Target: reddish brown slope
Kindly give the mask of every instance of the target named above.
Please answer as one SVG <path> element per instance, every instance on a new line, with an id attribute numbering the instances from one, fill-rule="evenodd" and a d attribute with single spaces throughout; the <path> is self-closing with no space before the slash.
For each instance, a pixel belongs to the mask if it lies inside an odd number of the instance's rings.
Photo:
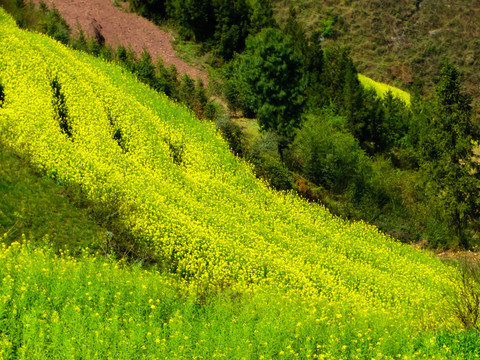
<path id="1" fill-rule="evenodd" d="M 208 80 L 207 75 L 203 72 L 190 66 L 178 57 L 174 50 L 171 43 L 172 37 L 147 20 L 135 14 L 127 12 L 113 5 L 111 0 L 43 0 L 49 7 L 54 3 L 71 28 L 75 32 L 79 23 L 84 32 L 91 36 L 94 36 L 94 24 L 101 26 L 101 33 L 105 39 L 106 44 L 116 47 L 121 44 L 126 47 L 130 46 L 138 56 L 145 49 L 150 53 L 154 61 L 160 56 L 164 63 L 167 67 L 174 63 L 180 74 L 188 74 L 194 78 L 202 78 L 206 84 Z M 38 5 L 41 0 L 31 0 Z"/>

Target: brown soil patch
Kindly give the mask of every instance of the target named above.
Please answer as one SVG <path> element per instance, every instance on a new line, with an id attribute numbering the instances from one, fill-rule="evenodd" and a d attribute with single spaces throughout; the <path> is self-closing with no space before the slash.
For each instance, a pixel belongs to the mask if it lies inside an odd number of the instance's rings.
<path id="1" fill-rule="evenodd" d="M 124 8 L 114 7 L 112 0 L 43 0 L 50 8 L 53 2 L 75 34 L 79 25 L 86 34 L 95 38 L 95 29 L 99 29 L 107 44 L 115 48 L 119 45 L 130 47 L 138 56 L 145 49 L 151 54 L 154 63 L 159 56 L 167 67 L 173 64 L 177 67 L 179 74 L 188 74 L 194 78 L 201 78 L 207 85 L 208 79 L 206 73 L 187 64 L 177 55 L 172 46 L 173 37 L 149 21 L 133 13 L 128 13 Z M 31 0 L 38 5 L 41 0 Z"/>
<path id="2" fill-rule="evenodd" d="M 448 250 L 450 251 L 447 251 L 436 253 L 436 256 L 443 260 L 455 260 L 460 262 L 461 263 L 468 262 L 466 263 L 479 264 L 480 262 L 480 254 L 479 252 L 467 251 L 454 251 Z"/>

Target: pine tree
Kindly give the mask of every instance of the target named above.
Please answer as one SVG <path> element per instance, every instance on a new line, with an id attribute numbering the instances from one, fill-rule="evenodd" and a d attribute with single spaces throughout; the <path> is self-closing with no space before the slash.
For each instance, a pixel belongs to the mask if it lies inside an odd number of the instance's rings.
<path id="1" fill-rule="evenodd" d="M 139 80 L 149 85 L 153 88 L 156 88 L 156 80 L 155 67 L 152 63 L 151 55 L 145 50 L 144 50 L 134 66 L 134 72 L 137 76 Z"/>
<path id="2" fill-rule="evenodd" d="M 433 107 L 433 115 L 430 121 L 430 131 L 426 135 L 429 139 L 423 139 L 423 154 L 424 162 L 422 167 L 426 176 L 426 187 L 428 192 L 433 198 L 442 216 L 449 226 L 458 243 L 466 249 L 470 246 L 470 231 L 480 215 L 480 198 L 479 163 L 473 159 L 474 140 L 479 134 L 472 121 L 471 97 L 460 92 L 460 74 L 449 61 L 445 61 L 441 71 L 441 78 L 437 85 Z"/>
<path id="3" fill-rule="evenodd" d="M 259 119 L 260 126 L 266 130 L 274 130 L 279 134 L 288 138 L 293 138 L 295 129 L 299 127 L 303 108 L 303 98 L 304 84 L 301 68 L 302 64 L 300 58 L 294 55 L 290 38 L 283 35 L 280 30 L 270 28 L 262 30 L 257 36 L 247 38 L 246 52 L 241 56 L 237 72 L 246 101 L 255 112 Z"/>

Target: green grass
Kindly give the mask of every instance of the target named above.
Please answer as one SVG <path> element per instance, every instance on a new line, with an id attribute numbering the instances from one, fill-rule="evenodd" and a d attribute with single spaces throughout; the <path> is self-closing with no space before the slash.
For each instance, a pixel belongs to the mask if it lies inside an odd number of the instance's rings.
<path id="1" fill-rule="evenodd" d="M 245 135 L 247 141 L 250 146 L 260 137 L 261 132 L 257 119 L 239 118 L 233 118 L 232 121 L 234 123 L 240 127 L 242 131 Z"/>
<path id="2" fill-rule="evenodd" d="M 23 234 L 33 239 L 41 240 L 48 236 L 50 240 L 44 239 L 48 242 L 53 241 L 55 246 L 73 250 L 84 247 L 98 247 L 105 237 L 105 230 L 93 220 L 86 209 L 80 209 L 74 206 L 69 200 L 68 191 L 64 186 L 60 186 L 54 181 L 41 175 L 30 167 L 27 162 L 21 159 L 13 153 L 0 145 L 0 235 L 5 234 L 4 240 L 8 243 L 21 240 Z"/>
<path id="3" fill-rule="evenodd" d="M 415 334 L 408 329 L 377 319 L 359 317 L 344 319 L 337 308 L 330 308 L 325 313 L 324 304 L 306 308 L 301 300 L 270 288 L 254 293 L 239 294 L 228 292 L 212 295 L 207 302 L 199 301 L 201 294 L 194 283 L 186 287 L 178 278 L 130 265 L 97 255 L 91 255 L 85 252 L 79 257 L 71 257 L 67 252 L 57 256 L 47 247 L 35 247 L 25 242 L 0 247 L 0 276 L 2 283 L 0 290 L 0 359 L 212 359 L 217 357 L 231 359 L 440 359 L 478 359 L 477 351 L 480 341 L 478 334 L 471 332 L 451 332 Z"/>

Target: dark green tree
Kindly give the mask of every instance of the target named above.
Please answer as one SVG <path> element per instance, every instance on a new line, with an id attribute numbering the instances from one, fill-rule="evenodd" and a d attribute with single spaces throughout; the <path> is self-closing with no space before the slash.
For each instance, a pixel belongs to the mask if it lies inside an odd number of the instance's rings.
<path id="1" fill-rule="evenodd" d="M 461 77 L 459 73 L 449 61 L 445 61 L 442 68 L 440 80 L 437 85 L 429 127 L 429 131 L 421 141 L 421 147 L 423 154 L 423 160 L 422 169 L 425 176 L 425 183 L 427 191 L 436 207 L 436 211 L 445 221 L 459 244 L 465 248 L 470 248 L 471 232 L 480 215 L 480 196 L 479 165 L 477 161 L 473 159 L 474 140 L 478 137 L 478 131 L 472 121 L 471 97 L 460 92 Z"/>
<path id="2" fill-rule="evenodd" d="M 245 0 L 213 0 L 216 23 L 214 38 L 216 45 L 215 47 L 218 54 L 224 59 L 228 60 L 232 58 L 234 53 L 243 51 L 245 44 L 245 40 L 248 34 L 249 26 L 249 7 Z"/>
<path id="3" fill-rule="evenodd" d="M 309 93 L 313 98 L 317 95 L 321 96 L 321 86 L 318 86 L 321 82 L 320 74 L 322 73 L 324 58 L 323 49 L 322 51 L 319 35 L 316 31 L 309 37 L 307 37 L 305 30 L 300 22 L 298 21 L 296 9 L 292 5 L 289 10 L 289 16 L 283 31 L 283 32 L 291 38 L 295 54 L 303 58 L 303 71 L 307 79 Z"/>
<path id="4" fill-rule="evenodd" d="M 315 89 L 316 84 L 321 84 L 321 75 L 323 70 L 324 62 L 324 56 L 318 32 L 314 32 L 310 37 L 306 51 L 304 54 L 305 59 L 304 62 L 305 71 L 308 75 L 308 86 Z"/>
<path id="5" fill-rule="evenodd" d="M 308 42 L 307 37 L 305 31 L 303 27 L 297 19 L 297 14 L 296 10 L 292 5 L 289 10 L 289 16 L 285 25 L 283 29 L 283 33 L 291 38 L 293 46 L 294 53 L 299 56 L 303 56 L 306 54 L 308 47 Z"/>
<path id="6" fill-rule="evenodd" d="M 159 57 L 157 60 L 157 73 L 156 77 L 157 89 L 163 92 L 171 98 L 178 99 L 178 89 L 180 85 L 178 78 L 178 73 L 176 69 L 175 65 L 172 64 L 170 69 L 166 68 L 163 63 L 162 59 Z"/>
<path id="7" fill-rule="evenodd" d="M 142 16 L 152 20 L 157 23 L 166 18 L 167 15 L 166 12 L 165 0 L 129 0 L 130 6 L 133 11 Z"/>
<path id="8" fill-rule="evenodd" d="M 243 104 L 253 111 L 258 117 L 261 128 L 265 130 L 275 130 L 279 135 L 292 139 L 296 130 L 300 126 L 303 107 L 303 100 L 304 84 L 301 59 L 294 54 L 291 40 L 278 29 L 269 28 L 263 30 L 255 36 L 247 39 L 245 52 L 240 56 L 235 76 L 235 80 L 238 84 L 239 91 L 244 99 Z"/>
<path id="9" fill-rule="evenodd" d="M 129 70 L 129 71 L 134 72 L 136 57 L 136 56 L 132 49 L 126 49 L 123 45 L 119 45 L 116 51 L 115 55 L 117 60 L 125 67 Z"/>
<path id="10" fill-rule="evenodd" d="M 384 132 L 385 123 L 384 118 L 384 110 L 381 101 L 374 90 L 364 89 L 358 79 L 358 74 L 352 59 L 349 55 L 348 49 L 335 47 L 330 47 L 325 50 L 325 57 L 324 61 L 321 65 L 322 69 L 321 73 L 317 75 L 321 84 L 320 88 L 321 92 L 315 96 L 317 96 L 315 103 L 316 107 L 323 107 L 332 104 L 336 107 L 339 114 L 346 117 L 346 121 L 347 129 L 359 140 L 361 147 L 371 155 L 383 151 L 388 147 Z"/>
<path id="11" fill-rule="evenodd" d="M 212 38 L 215 32 L 216 22 L 212 0 L 166 0 L 166 12 L 169 17 L 173 18 L 176 23 L 181 26 L 180 33 L 184 38 L 193 38 L 197 41 L 202 42 Z"/>
<path id="12" fill-rule="evenodd" d="M 383 113 L 383 123 L 381 129 L 381 151 L 385 151 L 390 149 L 395 146 L 399 146 L 403 138 L 407 135 L 408 129 L 408 125 L 407 121 L 408 117 L 408 110 L 405 103 L 400 99 L 394 96 L 390 90 L 381 100 L 381 104 Z"/>
<path id="13" fill-rule="evenodd" d="M 153 88 L 157 88 L 156 79 L 155 67 L 152 63 L 151 55 L 145 50 L 144 50 L 134 66 L 134 72 L 137 76 L 139 80 L 149 85 Z"/>
<path id="14" fill-rule="evenodd" d="M 324 91 L 322 95 L 323 101 L 322 105 L 337 104 L 337 106 L 343 107 L 347 105 L 342 104 L 346 91 L 350 94 L 349 98 L 353 99 L 358 93 L 361 87 L 357 77 L 357 71 L 353 63 L 353 60 L 350 58 L 348 49 L 337 47 L 327 47 L 324 52 L 324 57 L 323 70 L 321 79 Z M 344 88 L 348 85 L 348 89 Z M 358 104 L 355 108 L 359 108 Z"/>
<path id="15" fill-rule="evenodd" d="M 54 5 L 53 4 L 51 9 L 47 11 L 45 19 L 43 23 L 39 24 L 40 30 L 48 35 L 61 42 L 65 44 L 69 44 L 71 30 L 68 25 Z"/>
<path id="16" fill-rule="evenodd" d="M 252 6 L 250 9 L 249 19 L 250 27 L 249 32 L 252 36 L 256 34 L 265 28 L 274 28 L 278 27 L 278 26 L 273 16 L 273 10 L 271 0 L 258 0 L 253 2 Z"/>

